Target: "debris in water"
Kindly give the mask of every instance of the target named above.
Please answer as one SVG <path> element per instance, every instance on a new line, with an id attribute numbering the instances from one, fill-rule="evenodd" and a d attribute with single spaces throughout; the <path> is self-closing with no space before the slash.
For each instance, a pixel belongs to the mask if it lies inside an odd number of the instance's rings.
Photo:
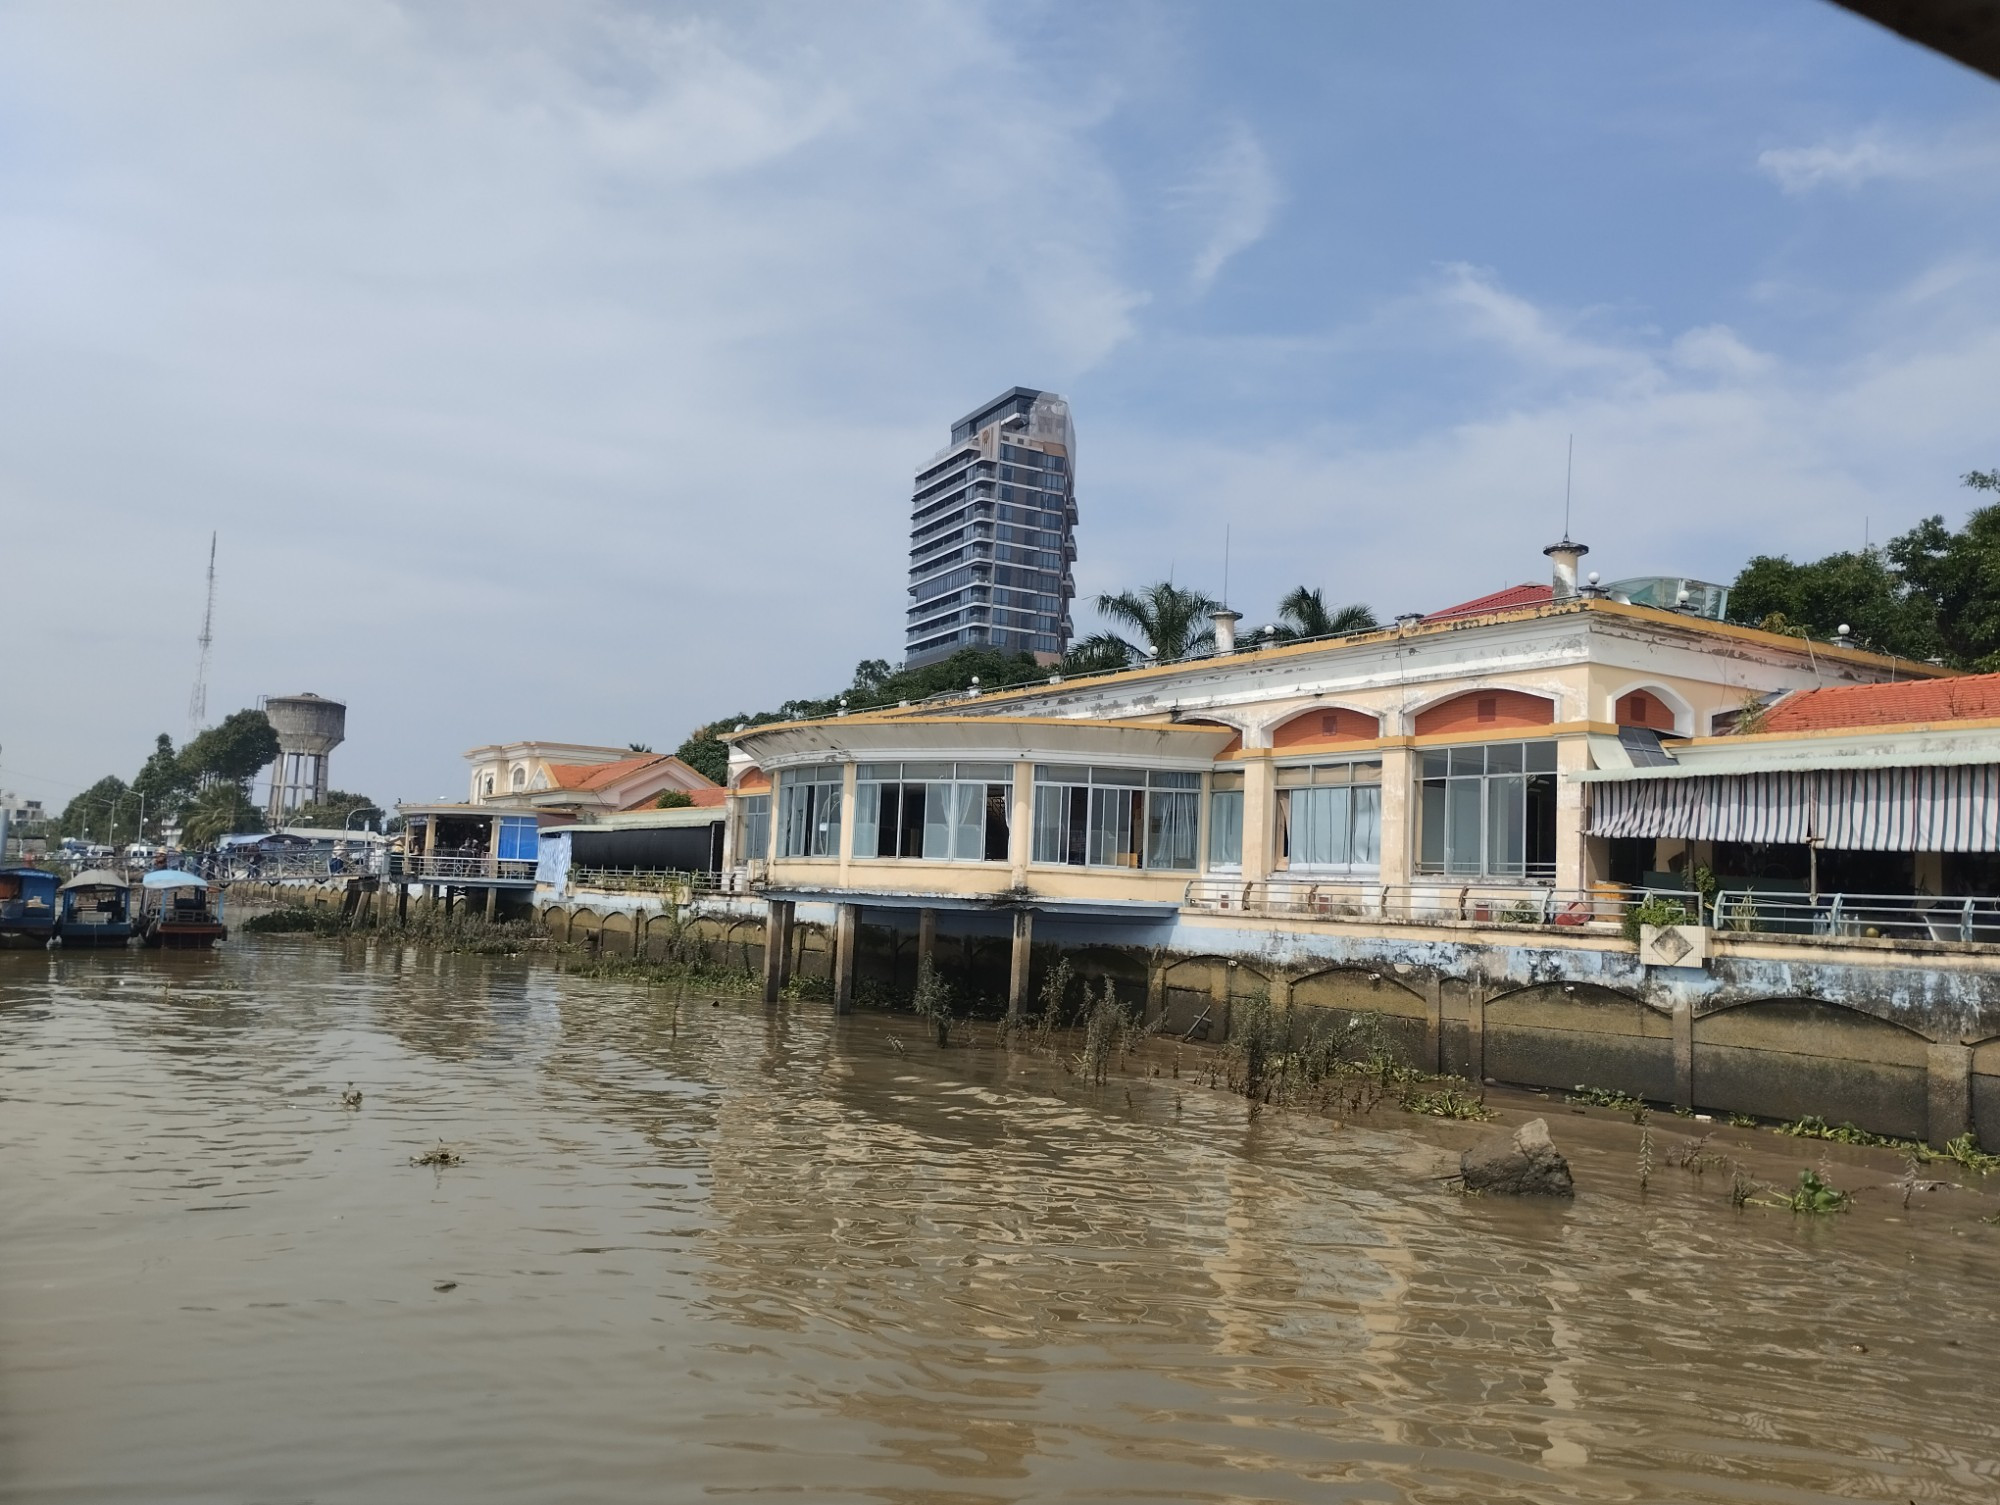
<path id="1" fill-rule="evenodd" d="M 463 1157 L 456 1149 L 440 1141 L 438 1145 L 420 1155 L 411 1157 L 411 1164 L 419 1166 L 448 1167 L 462 1165 Z"/>
<path id="2" fill-rule="evenodd" d="M 433 1290 L 437 1292 L 448 1292 L 457 1288 L 457 1281 L 445 1280 L 434 1283 Z"/>
<path id="3" fill-rule="evenodd" d="M 889 1042 L 898 1055 L 902 1055 L 906 1054 L 905 1048 L 899 1038 L 893 1035 L 889 1037 Z"/>
<path id="4" fill-rule="evenodd" d="M 350 1082 L 341 1095 L 340 1102 L 343 1108 L 352 1110 L 359 1109 L 363 1101 L 363 1093 Z"/>

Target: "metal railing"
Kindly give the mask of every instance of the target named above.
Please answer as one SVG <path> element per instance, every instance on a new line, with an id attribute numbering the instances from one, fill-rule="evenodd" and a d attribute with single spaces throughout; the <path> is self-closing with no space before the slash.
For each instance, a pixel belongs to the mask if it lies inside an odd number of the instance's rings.
<path id="1" fill-rule="evenodd" d="M 1533 883 L 1421 881 L 1393 886 L 1341 878 L 1276 877 L 1251 881 L 1212 876 L 1189 882 L 1183 907 L 1211 913 L 1239 912 L 1258 915 L 1365 919 L 1393 923 L 1566 928 L 1621 925 L 1632 908 L 1652 898 L 1681 904 L 1691 921 L 1698 921 L 1703 909 L 1698 894 L 1608 886 L 1592 889 L 1562 889 Z"/>
<path id="2" fill-rule="evenodd" d="M 569 871 L 569 889 L 605 893 L 633 893 L 662 895 L 683 903 L 696 895 L 736 891 L 732 875 L 709 872 L 693 872 L 664 869 L 618 869 L 572 866 Z"/>
<path id="3" fill-rule="evenodd" d="M 1848 894 L 1808 894 L 1747 890 L 1722 890 L 1715 895 L 1711 917 L 1715 929 L 1723 932 L 1797 935 L 1839 938 L 1923 940 L 2000 943 L 2000 897 Z"/>
<path id="4" fill-rule="evenodd" d="M 391 873 L 415 881 L 478 883 L 484 880 L 531 881 L 536 877 L 537 862 L 531 859 L 500 859 L 483 855 L 423 855 L 402 857 Z"/>

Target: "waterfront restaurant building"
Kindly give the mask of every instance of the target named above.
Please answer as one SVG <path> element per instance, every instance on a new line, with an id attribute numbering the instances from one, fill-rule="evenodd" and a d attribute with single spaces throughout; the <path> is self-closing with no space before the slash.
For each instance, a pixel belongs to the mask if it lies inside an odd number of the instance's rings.
<path id="1" fill-rule="evenodd" d="M 814 959 L 845 1006 L 857 957 L 890 955 L 907 986 L 907 936 L 921 956 L 956 934 L 985 947 L 1013 1008 L 1026 1004 L 1057 947 L 1143 991 L 1150 1020 L 1209 1032 L 1241 993 L 1394 1015 L 1421 1061 L 1474 1076 L 1552 1086 L 1596 1081 L 1657 1099 L 1768 1113 L 1777 1102 L 1918 1135 L 1966 1125 L 1973 1101 L 1990 1101 L 1982 1132 L 2000 1141 L 2000 870 L 2000 694 L 1930 665 L 1719 621 L 1721 592 L 1694 582 L 1578 583 L 1579 545 L 1552 547 L 1553 579 L 1378 630 L 1291 644 L 1236 643 L 1234 613 L 1220 613 L 1213 654 L 1109 674 L 947 696 L 895 709 L 749 729 L 733 736 L 725 864 L 733 884 L 767 900 L 766 990 Z M 1679 906 L 1688 923 L 1627 937 L 1626 914 L 1649 898 Z M 826 920 L 823 960 L 791 934 L 803 907 Z"/>

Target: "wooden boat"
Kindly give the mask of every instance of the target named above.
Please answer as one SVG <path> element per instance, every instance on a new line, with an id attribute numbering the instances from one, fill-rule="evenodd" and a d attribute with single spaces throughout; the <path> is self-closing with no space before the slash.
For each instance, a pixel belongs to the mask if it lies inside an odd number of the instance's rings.
<path id="1" fill-rule="evenodd" d="M 54 934 L 58 912 L 56 875 L 50 871 L 31 867 L 0 868 L 0 946 L 45 946 Z"/>
<path id="2" fill-rule="evenodd" d="M 130 885 L 122 875 L 107 869 L 91 869 L 77 874 L 59 888 L 59 910 L 55 941 L 64 948 L 115 946 L 126 946 L 134 932 L 130 912 Z"/>
<path id="3" fill-rule="evenodd" d="M 219 903 L 211 903 L 208 880 L 185 870 L 166 869 L 148 872 L 142 880 L 137 929 L 142 942 L 149 947 L 180 949 L 208 948 L 228 934 L 220 918 Z"/>

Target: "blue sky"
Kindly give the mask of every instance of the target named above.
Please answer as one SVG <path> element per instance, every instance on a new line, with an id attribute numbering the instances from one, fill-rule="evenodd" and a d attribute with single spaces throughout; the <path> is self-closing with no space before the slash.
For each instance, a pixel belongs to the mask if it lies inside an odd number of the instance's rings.
<path id="1" fill-rule="evenodd" d="M 1575 531 L 1607 576 L 1672 571 L 1725 579 L 1753 552 L 1820 553 L 1967 506 L 1957 475 L 2000 462 L 2000 87 L 1816 0 L 1764 4 L 732 5 L 24 4 L 0 11 L 0 487 L 12 635 L 0 715 L 0 785 L 57 802 L 105 772 L 133 773 L 158 730 L 184 735 L 208 531 L 222 533 L 212 711 L 307 688 L 351 703 L 335 781 L 389 800 L 457 791 L 465 747 L 518 736 L 670 746 L 699 721 L 841 686 L 857 659 L 899 656 L 908 476 L 959 413 L 1017 381 L 1068 394 L 1078 423 L 1082 594 L 1174 576 L 1219 590 L 1224 526 L 1233 534 L 1231 597 L 1257 623 L 1298 582 L 1394 614 L 1538 577 L 1561 522 L 1564 443 L 1576 435 Z"/>

